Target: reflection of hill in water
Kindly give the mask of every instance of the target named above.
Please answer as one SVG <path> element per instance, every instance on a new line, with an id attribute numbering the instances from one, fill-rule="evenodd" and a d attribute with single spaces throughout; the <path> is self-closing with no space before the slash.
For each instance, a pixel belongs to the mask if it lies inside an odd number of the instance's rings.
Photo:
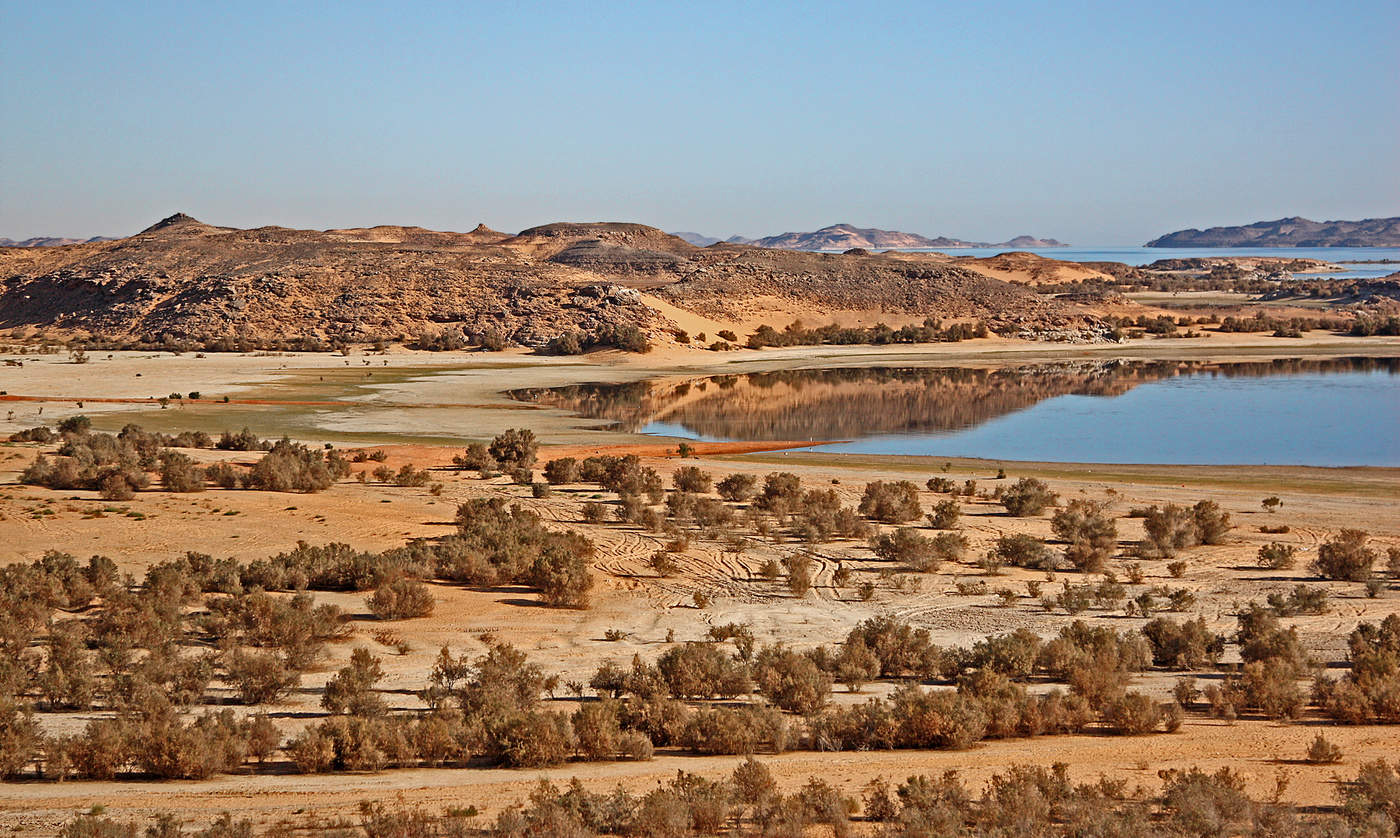
<path id="1" fill-rule="evenodd" d="M 856 368 L 781 371 L 684 379 L 671 378 L 612 385 L 577 385 L 512 391 L 511 396 L 569 410 L 587 418 L 614 420 L 621 429 L 635 432 L 654 422 L 673 423 L 705 437 L 752 440 L 842 439 L 893 433 L 923 433 L 967 428 L 1029 407 L 1045 399 L 1064 395 L 1117 396 L 1140 384 L 1188 374 L 1252 377 L 1319 372 L 1400 371 L 1400 359 L 1349 358 L 1232 363 L 1121 361 L 1059 363 L 996 369 L 952 368 Z"/>

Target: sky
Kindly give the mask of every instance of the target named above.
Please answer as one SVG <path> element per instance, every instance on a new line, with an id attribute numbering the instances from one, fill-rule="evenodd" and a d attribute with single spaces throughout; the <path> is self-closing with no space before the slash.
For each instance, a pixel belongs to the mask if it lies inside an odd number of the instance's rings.
<path id="1" fill-rule="evenodd" d="M 463 231 L 481 222 L 507 233 L 550 221 L 634 220 L 674 231 L 760 236 L 839 223 L 990 241 L 1028 233 L 1083 245 L 1135 245 L 1168 231 L 1300 215 L 1321 220 L 1400 215 L 1400 2 L 1239 2 L 725 3 L 131 2 L 0 0 L 0 237 L 127 235 L 179 210 L 216 225 L 327 228 L 396 223 Z"/>

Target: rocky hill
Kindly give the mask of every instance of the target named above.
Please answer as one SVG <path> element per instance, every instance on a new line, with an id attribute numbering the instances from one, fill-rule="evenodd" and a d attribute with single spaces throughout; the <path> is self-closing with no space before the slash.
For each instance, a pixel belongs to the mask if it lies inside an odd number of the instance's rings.
<path id="1" fill-rule="evenodd" d="M 931 238 L 911 233 L 870 228 L 859 228 L 849 224 L 836 224 L 811 232 L 792 232 L 756 239 L 733 236 L 725 241 L 735 244 L 751 244 L 759 247 L 794 250 L 839 252 L 854 249 L 874 250 L 924 248 L 1014 247 L 1062 247 L 1066 245 L 1051 239 L 1041 239 L 1028 236 L 1019 236 L 1007 242 L 996 243 L 976 242 L 942 236 Z M 706 246 L 718 240 L 699 234 L 678 234 L 692 243 Z"/>
<path id="2" fill-rule="evenodd" d="M 848 309 L 877 310 L 910 317 L 975 317 L 1014 324 L 1074 321 L 1075 313 L 1015 285 L 951 265 L 722 245 L 702 249 L 645 224 L 544 224 L 513 236 L 481 226 L 466 234 L 396 226 L 318 231 L 268 227 L 245 230 L 213 226 L 179 213 L 125 239 L 57 247 L 0 249 L 0 328 L 31 327 L 83 332 L 117 340 L 209 340 L 228 335 L 261 342 L 301 336 L 333 340 L 391 340 L 447 333 L 473 338 L 493 332 L 530 346 L 572 329 L 591 331 L 628 324 L 662 336 L 673 324 L 645 300 L 654 299 L 708 315 L 741 317 L 745 301 L 759 296 L 811 305 L 832 313 Z"/>
<path id="3" fill-rule="evenodd" d="M 1400 247 L 1400 217 L 1369 219 L 1358 221 L 1337 221 L 1315 222 L 1298 216 L 1240 226 L 1215 227 L 1204 230 L 1189 229 L 1171 233 L 1148 242 L 1147 247 L 1167 248 L 1176 247 Z"/>

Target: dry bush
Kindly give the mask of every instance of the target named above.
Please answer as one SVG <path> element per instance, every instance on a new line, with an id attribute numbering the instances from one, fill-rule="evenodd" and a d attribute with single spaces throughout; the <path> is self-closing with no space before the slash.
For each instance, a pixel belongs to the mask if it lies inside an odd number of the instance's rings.
<path id="1" fill-rule="evenodd" d="M 678 698 L 708 698 L 716 696 L 730 698 L 751 693 L 752 685 L 746 666 L 723 653 L 718 645 L 711 643 L 687 642 L 668 649 L 657 661 L 657 668 L 671 695 Z"/>
<path id="2" fill-rule="evenodd" d="M 809 656 L 776 645 L 760 648 L 753 665 L 753 677 L 758 691 L 781 709 L 804 715 L 819 711 L 827 702 L 832 686 L 832 676 L 818 667 Z"/>
<path id="3" fill-rule="evenodd" d="M 933 539 L 920 535 L 914 528 L 901 527 L 892 533 L 882 534 L 870 541 L 870 546 L 875 555 L 881 559 L 902 564 L 917 572 L 935 572 L 941 563 L 941 557 L 935 552 Z"/>
<path id="4" fill-rule="evenodd" d="M 712 487 L 712 479 L 710 474 L 695 466 L 683 466 L 675 471 L 672 476 L 672 484 L 678 491 L 699 494 L 704 494 L 710 492 Z"/>
<path id="5" fill-rule="evenodd" d="M 1375 551 L 1367 546 L 1368 532 L 1356 529 L 1344 529 L 1337 535 L 1322 544 L 1319 548 L 1318 555 L 1310 567 L 1313 572 L 1326 579 L 1362 582 L 1370 578 L 1376 557 Z"/>
<path id="6" fill-rule="evenodd" d="M 1021 478 L 1002 492 L 1000 500 L 1009 514 L 1019 517 L 1031 517 L 1039 515 L 1048 507 L 1055 505 L 1059 497 L 1050 490 L 1047 484 L 1037 478 Z"/>
<path id="7" fill-rule="evenodd" d="M 1161 706 L 1149 697 L 1137 692 L 1128 692 L 1108 705 L 1104 712 L 1104 719 L 1108 726 L 1116 732 L 1125 735 L 1140 735 L 1152 732 L 1163 722 L 1164 714 Z"/>
<path id="8" fill-rule="evenodd" d="M 544 478 L 550 485 L 562 485 L 580 482 L 580 472 L 578 461 L 572 457 L 549 460 L 544 467 Z"/>
<path id="9" fill-rule="evenodd" d="M 1106 512 L 1103 504 L 1085 499 L 1075 499 L 1052 517 L 1052 530 L 1057 537 L 1067 542 L 1065 557 L 1074 567 L 1087 572 L 1101 572 L 1105 562 L 1113 553 L 1117 544 L 1117 529 L 1114 520 Z"/>
<path id="10" fill-rule="evenodd" d="M 538 452 L 539 443 L 534 433 L 527 429 L 509 429 L 494 437 L 487 449 L 487 453 L 493 461 L 506 470 L 517 468 L 529 469 L 535 464 Z"/>
<path id="11" fill-rule="evenodd" d="M 764 752 L 780 753 L 787 749 L 789 735 L 786 720 L 776 708 L 747 705 L 734 708 L 719 707 L 698 710 L 689 717 L 680 738 L 681 745 L 698 753 L 714 755 L 746 755 Z"/>
<path id="12" fill-rule="evenodd" d="M 887 482 L 875 481 L 866 485 L 858 510 L 861 514 L 878 521 L 890 524 L 899 524 L 918 518 L 921 513 L 916 485 L 908 481 Z"/>
<path id="13" fill-rule="evenodd" d="M 943 656 L 942 651 L 931 641 L 929 632 L 889 616 L 877 616 L 864 621 L 851 630 L 843 642 L 843 646 L 862 646 L 872 652 L 878 662 L 878 675 L 882 677 L 929 677 L 940 672 Z"/>
<path id="14" fill-rule="evenodd" d="M 1314 738 L 1307 749 L 1305 756 L 1305 761 L 1311 764 L 1334 764 L 1340 761 L 1342 757 L 1342 751 L 1340 747 L 1326 738 L 1320 731 Z"/>
<path id="15" fill-rule="evenodd" d="M 243 476 L 243 484 L 246 488 L 282 492 L 316 492 L 330 487 L 337 480 L 349 475 L 349 463 L 337 457 L 328 457 L 322 452 L 283 438 Z"/>
<path id="16" fill-rule="evenodd" d="M 383 676 L 381 661 L 364 648 L 357 648 L 352 653 L 350 664 L 338 671 L 328 682 L 321 697 L 321 706 L 334 715 L 342 713 L 369 717 L 383 714 L 387 707 L 375 690 L 375 686 Z"/>
<path id="17" fill-rule="evenodd" d="M 1155 618 L 1142 627 L 1142 632 L 1151 644 L 1153 663 L 1160 667 L 1182 670 L 1193 670 L 1215 665 L 1223 654 L 1225 639 L 1209 630 L 1202 617 L 1180 623 L 1166 618 Z"/>
<path id="18" fill-rule="evenodd" d="M 289 668 L 280 656 L 272 653 L 245 652 L 241 650 L 236 650 L 224 656 L 225 677 L 242 703 L 252 705 L 272 702 L 284 696 L 301 681 L 299 675 L 294 669 Z"/>
<path id="19" fill-rule="evenodd" d="M 406 577 L 400 576 L 380 585 L 370 597 L 366 598 L 366 605 L 375 617 L 382 620 L 397 620 L 431 616 L 436 601 L 427 586 L 420 581 Z"/>
<path id="20" fill-rule="evenodd" d="M 958 562 L 963 560 L 969 547 L 969 541 L 959 533 L 939 533 L 931 538 L 933 554 L 941 561 Z"/>
<path id="21" fill-rule="evenodd" d="M 753 475 L 741 473 L 733 473 L 720 480 L 716 485 L 716 490 L 722 499 L 733 502 L 742 502 L 750 500 L 756 494 L 757 480 Z"/>
<path id="22" fill-rule="evenodd" d="M 927 517 L 931 528 L 942 530 L 952 530 L 957 526 L 962 506 L 954 499 L 949 498 L 934 504 L 933 510 Z"/>
<path id="23" fill-rule="evenodd" d="M 1199 535 L 1194 517 L 1188 509 L 1172 504 L 1167 504 L 1162 507 L 1153 506 L 1148 509 L 1143 517 L 1147 546 L 1158 555 L 1166 557 L 1174 556 L 1178 550 L 1199 544 Z"/>
<path id="24" fill-rule="evenodd" d="M 169 492 L 199 492 L 205 490 L 205 472 L 197 466 L 191 458 L 177 451 L 167 450 L 160 454 L 160 476 L 162 489 Z"/>
<path id="25" fill-rule="evenodd" d="M 1008 563 L 1014 566 L 1038 569 L 1042 568 L 1053 570 L 1053 555 L 1041 539 L 1025 534 L 1011 534 L 999 537 L 991 553 L 1000 563 Z"/>

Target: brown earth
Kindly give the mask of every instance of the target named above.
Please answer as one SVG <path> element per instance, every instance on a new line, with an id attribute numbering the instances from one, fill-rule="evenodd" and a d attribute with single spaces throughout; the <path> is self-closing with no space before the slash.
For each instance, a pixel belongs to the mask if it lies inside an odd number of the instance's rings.
<path id="1" fill-rule="evenodd" d="M 828 312 L 872 308 L 894 318 L 967 317 L 1011 324 L 1083 325 L 1089 320 L 1072 309 L 1000 280 L 958 267 L 725 245 L 701 249 L 645 224 L 548 224 L 510 236 L 482 227 L 465 234 L 396 226 L 320 231 L 267 227 L 248 230 L 216 227 L 178 213 L 126 239 L 49 248 L 0 248 L 0 325 L 150 342 L 232 336 L 262 342 L 303 336 L 360 342 L 452 333 L 472 338 L 497 330 L 519 344 L 536 345 L 567 330 L 634 324 L 659 337 L 679 324 L 637 294 L 641 289 L 682 310 L 735 325 L 744 321 L 748 300 L 771 298 Z"/>
<path id="2" fill-rule="evenodd" d="M 383 657 L 392 705 L 411 709 L 440 645 L 476 653 L 483 630 L 505 637 L 564 680 L 583 678 L 605 660 L 659 655 L 671 630 L 677 640 L 700 639 L 711 625 L 749 621 L 761 642 L 781 640 L 799 648 L 835 641 L 858 621 L 879 612 L 897 615 L 929 629 L 940 644 L 962 645 L 1019 627 L 1052 634 L 1073 618 L 1045 611 L 1024 591 L 1044 574 L 1012 568 L 990 577 L 972 564 L 947 565 L 908 588 L 883 579 L 863 542 L 818 545 L 815 590 L 798 600 L 758 573 L 763 563 L 805 545 L 756 540 L 740 555 L 700 538 L 677 557 L 677 573 L 660 579 L 645 563 L 663 537 L 628 526 L 583 524 L 580 505 L 599 493 L 591 486 L 564 487 L 549 498 L 531 498 L 528 488 L 450 470 L 432 472 L 442 491 L 347 481 L 314 496 L 214 490 L 198 494 L 143 493 L 116 505 L 87 492 L 56 492 L 15 484 L 15 476 L 35 455 L 34 445 L 0 446 L 0 562 L 31 561 L 47 549 L 106 554 L 132 572 L 192 550 L 251 561 L 290 548 L 299 540 L 377 550 L 449 532 L 456 503 L 482 495 L 512 498 L 559 526 L 582 530 L 596 542 L 594 605 L 587 612 L 537 608 L 529 591 L 432 586 L 439 603 L 433 616 L 390 624 L 412 647 L 402 656 L 370 639 L 377 623 L 357 618 L 357 636 L 334 647 L 304 683 L 313 690 L 272 708 L 289 731 L 321 714 L 314 691 L 362 644 Z M 1007 477 L 1041 476 L 1063 497 L 1106 500 L 1117 515 L 1150 503 L 1217 500 L 1234 518 L 1227 543 L 1185 551 L 1183 577 L 1172 578 L 1161 561 L 1146 560 L 1146 584 L 1188 588 L 1198 595 L 1197 612 L 1217 631 L 1231 630 L 1237 605 L 1306 581 L 1329 589 L 1333 605 L 1326 614 L 1288 619 L 1318 658 L 1340 662 L 1350 628 L 1400 610 L 1394 590 L 1369 599 L 1356 583 L 1319 583 L 1302 569 L 1322 541 L 1345 526 L 1369 530 L 1377 547 L 1400 546 L 1400 470 L 1136 466 L 1010 463 Z M 817 773 L 852 793 L 875 774 L 895 779 L 957 767 L 974 783 L 1013 763 L 1067 761 L 1076 780 L 1108 775 L 1155 788 L 1159 769 L 1193 765 L 1241 769 L 1255 795 L 1267 797 L 1280 770 L 1293 777 L 1285 799 L 1315 806 L 1332 802 L 1333 776 L 1353 774 L 1361 761 L 1395 755 L 1400 734 L 1393 726 L 1326 727 L 1345 753 L 1341 766 L 1309 766 L 1297 762 L 1322 719 L 1283 724 L 1247 719 L 1230 726 L 1194 711 L 1181 732 L 1129 739 L 1091 735 L 988 742 L 969 752 L 796 753 L 766 758 L 786 789 Z M 591 788 L 644 790 L 684 769 L 716 777 L 739 760 L 664 753 L 652 763 L 574 764 L 542 772 L 471 769 L 385 771 L 377 774 L 226 776 L 203 782 L 0 784 L 0 825 L 20 835 L 49 835 L 75 811 L 101 802 L 118 818 L 170 811 L 203 823 L 226 808 L 265 824 L 303 810 L 346 815 L 364 798 L 430 806 L 476 804 L 489 815 L 525 796 L 537 777 L 579 777 Z M 548 447 L 542 457 L 634 452 L 666 474 L 685 463 L 714 473 L 793 471 L 809 486 L 831 487 L 849 505 L 872 479 L 973 479 L 993 487 L 998 463 L 960 459 L 844 455 L 780 450 L 785 444 L 697 444 L 697 458 L 681 463 L 671 442 L 588 429 L 560 411 L 518 411 L 503 420 L 491 395 L 508 386 L 651 375 L 636 365 L 692 364 L 695 356 L 675 353 L 605 365 L 499 357 L 484 369 L 469 355 L 455 359 L 465 377 L 395 381 L 382 390 L 394 411 L 361 420 L 360 434 L 389 436 L 414 402 L 457 405 L 443 419 L 488 436 L 499 421 L 528 425 L 569 444 Z M 9 392 L 98 401 L 115 413 L 98 415 L 108 427 L 148 416 L 133 394 L 144 380 L 213 393 L 229 391 L 266 408 L 263 436 L 303 409 L 307 387 L 341 367 L 342 359 L 326 355 L 195 358 L 125 354 L 80 366 L 45 358 L 7 372 Z M 1049 536 L 1048 518 L 1009 518 L 993 501 L 968 499 L 962 524 L 976 557 L 1004 532 Z M 928 348 L 928 354 L 985 366 L 1052 350 L 1032 344 L 988 341 Z M 1260 336 L 1236 336 L 1227 341 L 1170 342 L 1215 361 L 1279 349 Z M 388 465 L 446 466 L 460 447 L 385 443 Z M 1299 570 L 1260 571 L 1252 559 L 1260 545 L 1278 539 L 1302 551 Z M 805 347 L 765 353 L 737 353 L 749 365 L 828 363 L 821 348 Z M 1395 354 L 1400 342 L 1320 339 L 1315 352 Z M 838 562 L 878 584 L 869 603 L 832 583 Z M 960 595 L 957 583 L 979 581 L 1022 594 L 1007 608 L 992 593 Z M 1093 610 L 1082 618 L 1122 630 L 1142 625 L 1142 619 Z M 46 728 L 72 732 L 95 714 L 44 714 Z M 1163 697 L 1174 677 L 1155 671 L 1139 678 L 1136 688 Z M 363 595 L 317 593 L 317 597 L 364 617 Z M 1140 520 L 1119 517 L 1123 543 L 1142 537 Z M 871 363 L 882 355 L 872 349 L 841 356 L 845 363 Z M 201 451 L 198 458 L 247 461 L 254 455 Z M 1262 512 L 1258 501 L 1271 494 L 1284 499 L 1280 512 Z M 1114 352 L 1163 352 L 1163 344 L 1148 341 Z M 51 402 L 41 422 L 77 411 Z M 154 413 L 177 424 L 197 414 L 171 410 Z M 1270 536 L 1259 529 L 1282 522 L 1291 532 Z M 703 374 L 747 368 L 712 362 Z M 693 606 L 696 591 L 713 598 L 707 609 Z M 884 348 L 883 357 L 908 357 L 909 351 Z M 941 496 L 919 492 L 925 509 Z M 613 627 L 625 633 L 620 641 L 603 639 Z M 1122 581 L 1124 558 L 1111 563 Z M 571 698 L 547 703 L 568 710 Z M 863 699 L 841 692 L 838 703 Z"/>

